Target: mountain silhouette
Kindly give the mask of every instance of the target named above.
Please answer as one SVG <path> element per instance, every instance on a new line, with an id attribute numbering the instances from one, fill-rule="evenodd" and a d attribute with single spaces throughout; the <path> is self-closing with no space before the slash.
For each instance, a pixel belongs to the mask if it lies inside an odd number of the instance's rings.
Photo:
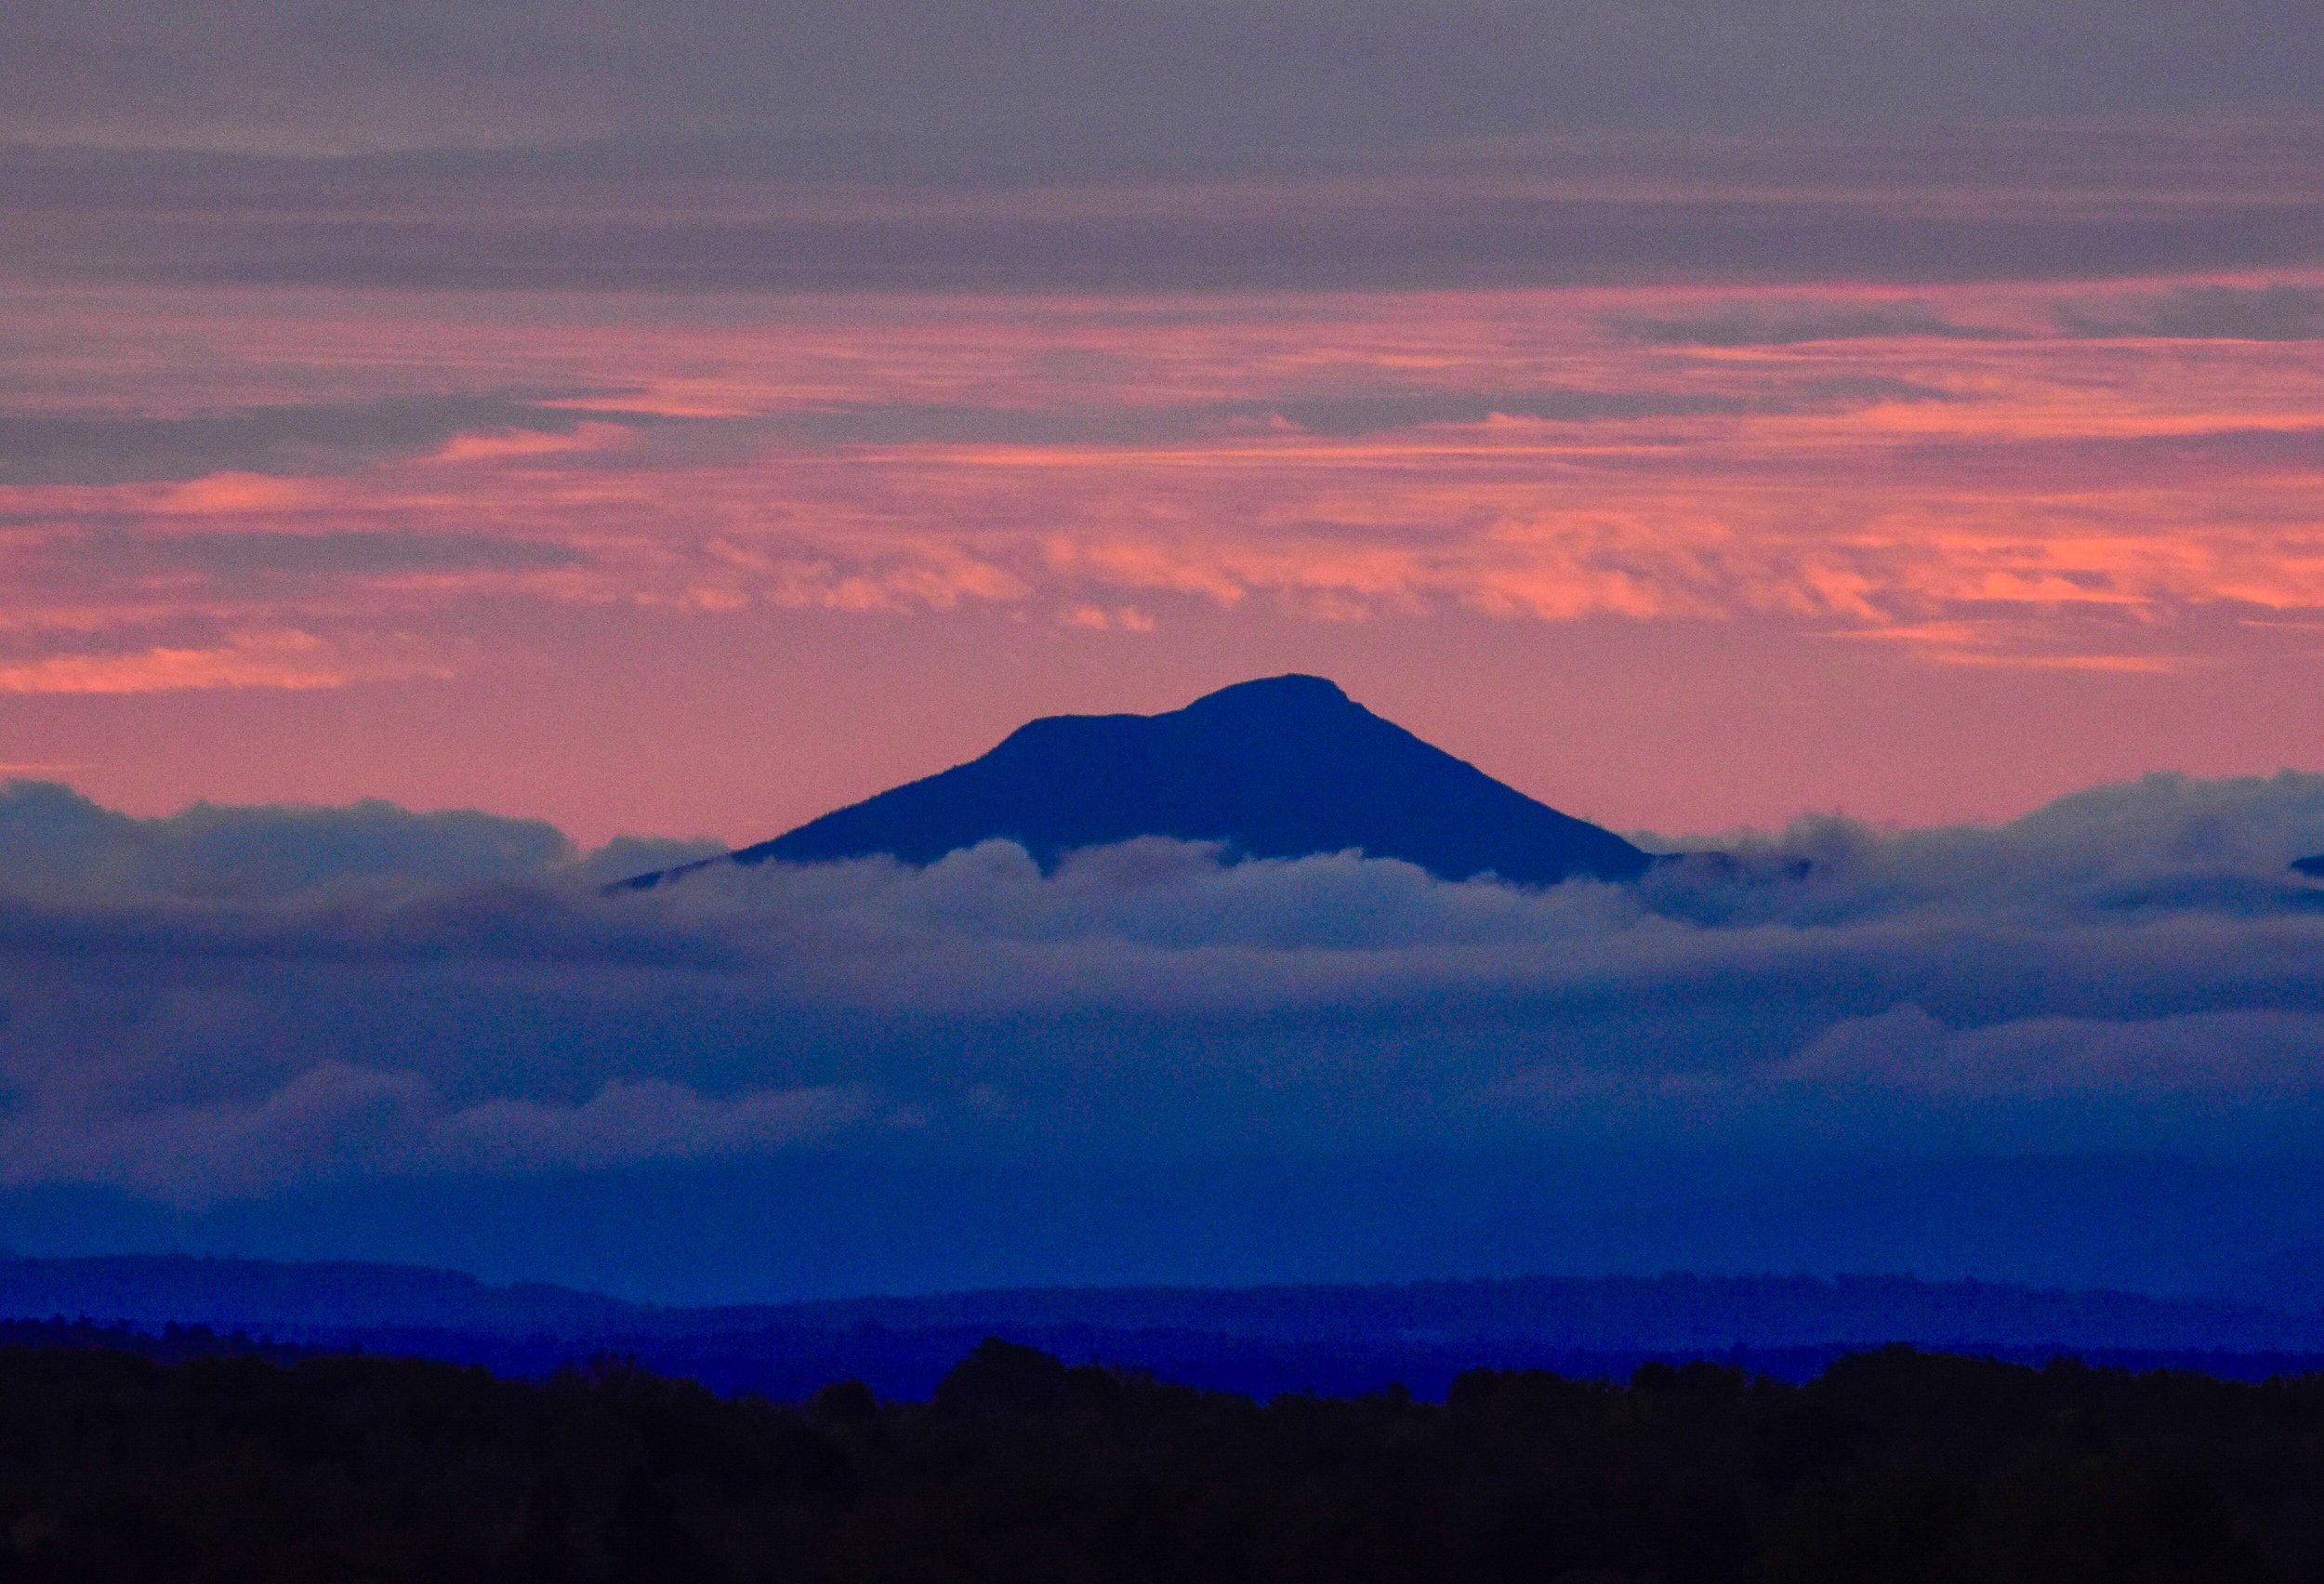
<path id="1" fill-rule="evenodd" d="M 822 816 L 786 834 L 727 856 L 622 882 L 640 890 L 711 863 L 820 863 L 884 854 L 919 865 L 994 838 L 1018 841 L 1046 871 L 1073 851 L 1150 836 L 1221 843 L 1231 858 L 1289 858 L 1347 851 L 1411 863 L 1446 880 L 1485 876 L 1540 887 L 1576 877 L 1634 879 L 1655 860 L 1622 838 L 1532 799 L 1356 704 L 1327 679 L 1289 675 L 1233 685 L 1164 715 L 1055 716 L 1028 722 L 982 758 Z"/>

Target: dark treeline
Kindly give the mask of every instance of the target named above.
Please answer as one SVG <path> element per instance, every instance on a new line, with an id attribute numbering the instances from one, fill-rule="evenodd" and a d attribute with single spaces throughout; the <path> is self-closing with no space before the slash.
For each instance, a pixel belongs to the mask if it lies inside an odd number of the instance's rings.
<path id="1" fill-rule="evenodd" d="M 1426 1336 L 1381 1324 L 1373 1333 L 1346 1336 L 1118 1327 L 1008 1313 L 1014 1294 L 995 1294 L 993 1323 L 896 1328 L 836 1309 L 850 1324 L 795 1324 L 725 1331 L 625 1331 L 609 1336 L 559 1336 L 549 1331 L 465 1331 L 439 1327 L 184 1327 L 72 1319 L 0 1319 L 0 1347 L 107 1347 L 172 1363 L 211 1354 L 252 1354 L 282 1364 L 320 1354 L 370 1354 L 475 1366 L 510 1379 L 542 1379 L 605 1354 L 618 1354 L 656 1374 L 704 1384 L 718 1394 L 804 1401 L 834 1379 L 859 1379 L 885 1398 L 922 1402 L 982 1337 L 997 1336 L 1067 1359 L 1102 1359 L 1176 1384 L 1248 1396 L 1361 1396 L 1401 1383 L 1419 1398 L 1440 1402 L 1468 1370 L 1545 1370 L 1580 1379 L 1624 1379 L 1646 1364 L 1718 1364 L 1789 1382 L 1806 1382 L 1869 1342 L 1711 1347 L 1571 1347 L 1524 1336 Z M 2324 1353 L 2179 1347 L 2110 1347 L 1966 1337 L 1928 1349 L 2039 1366 L 2066 1355 L 2102 1369 L 2188 1370 L 2227 1380 L 2324 1373 Z M 894 1300 L 906 1313 L 924 1300 Z M 1230 1306 L 1247 1294 L 1221 1294 Z"/>
<path id="2" fill-rule="evenodd" d="M 166 1326 L 154 1329 L 125 1323 L 59 1317 L 46 1320 L 0 1320 L 0 1357 L 8 1350 L 39 1349 L 106 1350 L 168 1364 L 217 1357 L 254 1357 L 286 1364 L 332 1350 L 273 1341 L 239 1331 L 221 1332 L 205 1326 Z"/>
<path id="3" fill-rule="evenodd" d="M 1171 1581 L 1362 1584 L 1366 1581 L 1948 1581 L 2229 1584 L 2324 1577 L 2324 1377 L 2241 1385 L 2190 1373 L 2019 1366 L 1895 1349 L 1842 1358 L 1808 1384 L 1785 1384 L 1708 1364 L 1643 1366 L 1627 1385 L 1477 1370 L 1435 1405 L 1393 1392 L 1352 1400 L 1287 1396 L 1261 1405 L 987 1341 L 952 1370 L 927 1404 L 883 1404 L 860 1384 L 832 1386 L 800 1407 L 729 1397 L 612 1362 L 532 1384 L 437 1363 L 376 1358 L 214 1356 L 172 1363 L 99 1347 L 0 1350 L 0 1578 L 14 1580 L 596 1580 Z"/>

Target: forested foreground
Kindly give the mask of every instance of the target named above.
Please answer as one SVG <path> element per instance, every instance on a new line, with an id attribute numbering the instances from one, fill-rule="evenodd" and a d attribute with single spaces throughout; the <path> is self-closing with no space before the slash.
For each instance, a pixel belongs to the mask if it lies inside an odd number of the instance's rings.
<path id="1" fill-rule="evenodd" d="M 931 1404 L 881 1405 L 861 1387 L 834 1386 L 803 1408 L 733 1399 L 613 1365 L 531 1385 L 441 1365 L 381 1359 L 211 1358 L 167 1364 L 107 1351 L 0 1351 L 0 1528 L 7 1579 L 589 1580 L 1755 1580 L 2228 1581 L 2324 1578 L 2324 1377 L 2248 1387 L 2192 1375 L 2024 1367 L 1895 1350 L 1847 1358 L 1802 1387 L 1707 1366 L 1645 1367 L 1626 1387 L 1486 1371 L 1462 1377 L 1443 1405 L 1404 1398 L 1251 1400 L 1178 1388 L 988 1341 L 948 1376 Z"/>

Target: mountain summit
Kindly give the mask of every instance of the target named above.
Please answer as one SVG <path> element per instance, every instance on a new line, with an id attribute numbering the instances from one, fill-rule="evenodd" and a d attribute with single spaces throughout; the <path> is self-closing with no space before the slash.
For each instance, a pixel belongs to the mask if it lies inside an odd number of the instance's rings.
<path id="1" fill-rule="evenodd" d="M 1221 843 L 1233 858 L 1288 858 L 1346 851 L 1406 861 L 1451 881 L 1489 874 L 1524 885 L 1550 885 L 1576 876 L 1627 880 L 1645 871 L 1651 856 L 1611 832 L 1542 805 L 1366 709 L 1324 678 L 1289 675 L 1235 684 L 1163 715 L 1063 716 L 1032 720 L 977 760 L 885 792 L 711 863 L 825 862 L 884 854 L 918 865 L 994 838 L 1017 841 L 1046 869 L 1071 851 L 1150 836 Z M 638 877 L 626 884 L 645 889 L 683 870 Z"/>

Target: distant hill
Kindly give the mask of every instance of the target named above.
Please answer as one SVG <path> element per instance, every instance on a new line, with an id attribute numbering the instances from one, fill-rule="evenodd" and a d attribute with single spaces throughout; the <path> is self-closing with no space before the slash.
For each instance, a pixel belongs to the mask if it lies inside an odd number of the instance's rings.
<path id="1" fill-rule="evenodd" d="M 1234 685 L 1165 715 L 1057 716 L 1027 723 L 982 758 L 823 816 L 784 835 L 707 863 L 812 863 L 886 855 L 921 865 L 991 838 L 1018 841 L 1046 870 L 1070 851 L 1148 836 L 1221 843 L 1232 858 L 1291 858 L 1348 851 L 1411 863 L 1446 880 L 1489 875 L 1522 885 L 1548 886 L 1577 876 L 1624 881 L 1643 874 L 1654 858 L 1612 832 L 1547 807 L 1364 708 L 1325 678 L 1290 675 Z M 640 890 L 705 865 L 692 865 L 624 882 Z"/>
<path id="2" fill-rule="evenodd" d="M 480 1333 L 609 1334 L 633 1326 L 646 1311 L 614 1298 L 541 1284 L 494 1286 L 460 1273 L 374 1262 L 297 1262 L 165 1255 L 126 1255 L 43 1259 L 0 1259 L 0 1320 L 62 1318 L 148 1325 L 207 1326 L 285 1336 L 348 1327 L 430 1328 Z"/>
<path id="3" fill-rule="evenodd" d="M 893 1329 L 1092 1327 L 1116 1332 L 1166 1331 L 1287 1343 L 1537 1344 L 1566 1350 L 1716 1352 L 1726 1349 L 1905 1342 L 1935 1347 L 1986 1345 L 2147 1349 L 2324 1349 L 2324 1316 L 2241 1304 L 2105 1291 L 2056 1291 L 1987 1281 L 1930 1282 L 1899 1275 L 1795 1276 L 1673 1274 L 1648 1277 L 1535 1277 L 1342 1287 L 1316 1286 L 1249 1288 L 1029 1289 L 795 1304 L 773 1311 L 788 1325 Z"/>

